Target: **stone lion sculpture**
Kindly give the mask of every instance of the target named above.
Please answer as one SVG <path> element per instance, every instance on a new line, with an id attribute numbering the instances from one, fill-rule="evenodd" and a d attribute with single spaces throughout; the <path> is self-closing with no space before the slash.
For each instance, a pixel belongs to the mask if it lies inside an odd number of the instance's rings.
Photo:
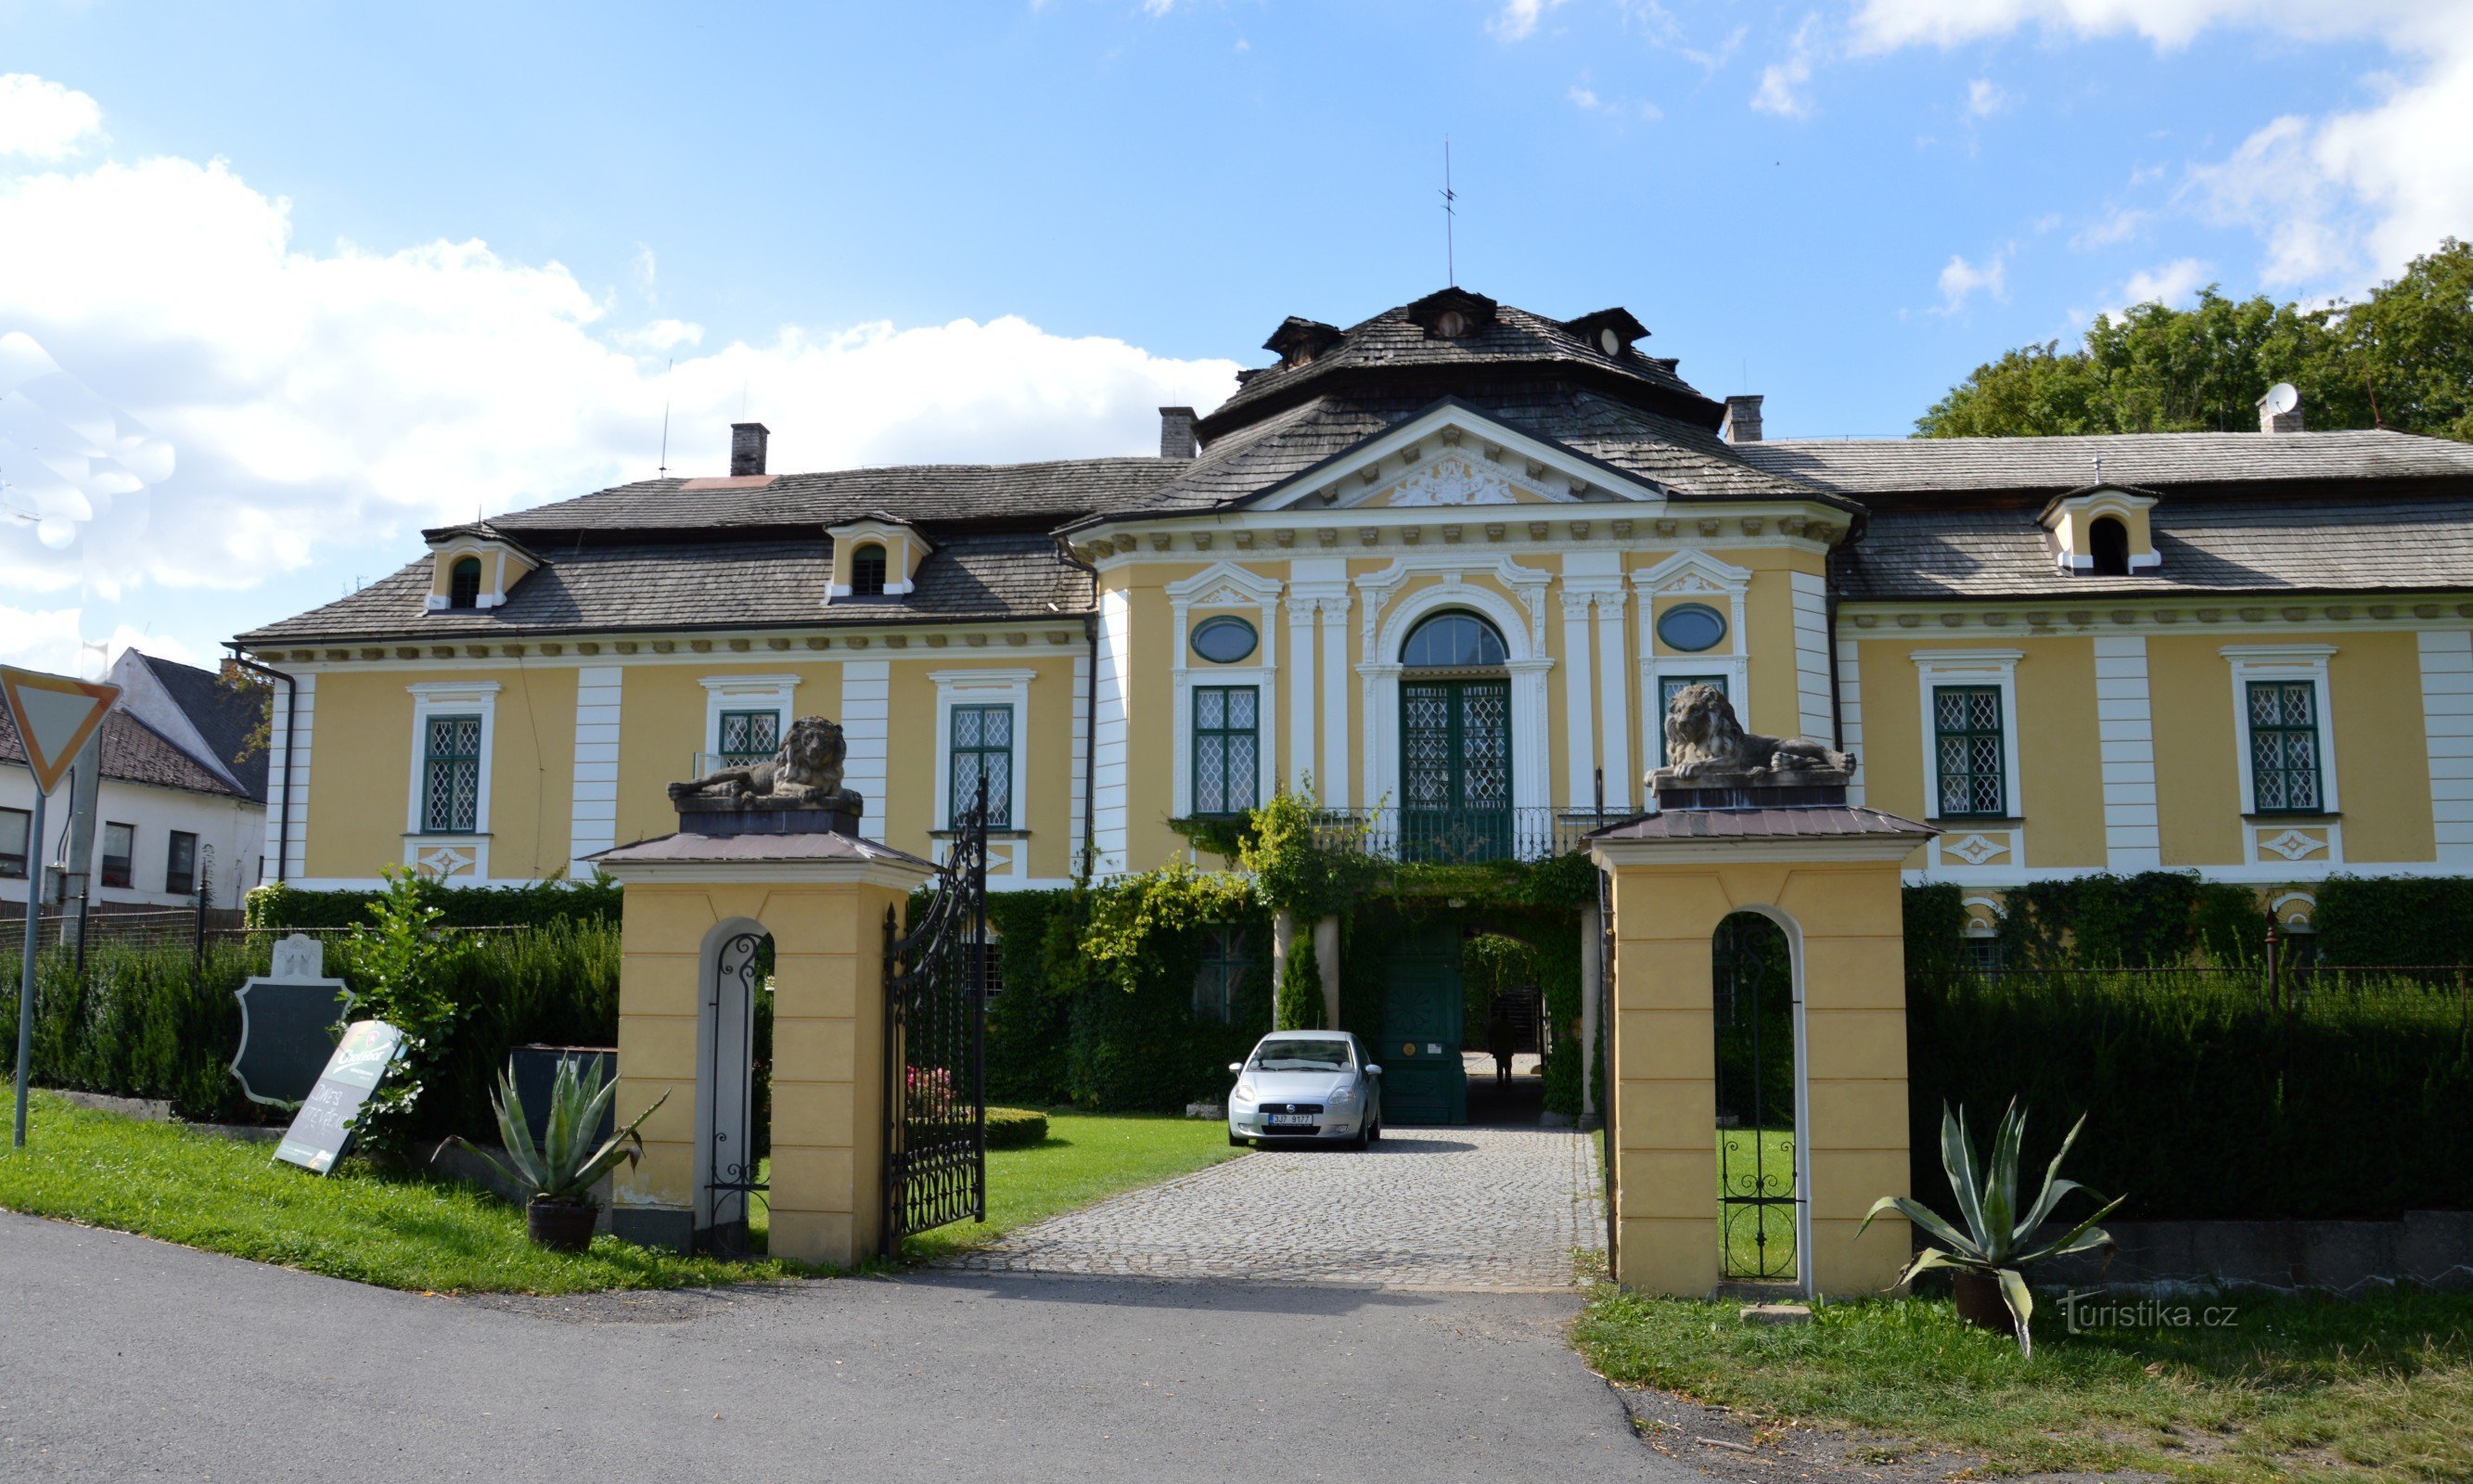
<path id="1" fill-rule="evenodd" d="M 848 747 L 842 728 L 830 720 L 810 716 L 794 720 L 774 757 L 753 764 L 723 767 L 695 779 L 671 783 L 667 789 L 672 801 L 717 795 L 736 800 L 763 798 L 819 807 L 844 806 L 855 810 L 859 797 L 842 786 Z"/>
<path id="2" fill-rule="evenodd" d="M 1670 701 L 1664 725 L 1669 758 L 1669 771 L 1679 779 L 1719 775 L 1764 776 L 1786 773 L 1850 773 L 1854 758 L 1809 738 L 1782 738 L 1747 732 L 1723 691 L 1710 684 L 1693 684 L 1680 689 Z"/>

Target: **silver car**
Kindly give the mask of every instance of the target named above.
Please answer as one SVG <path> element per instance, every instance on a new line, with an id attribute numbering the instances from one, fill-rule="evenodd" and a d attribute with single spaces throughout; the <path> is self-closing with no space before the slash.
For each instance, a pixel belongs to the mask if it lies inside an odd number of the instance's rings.
<path id="1" fill-rule="evenodd" d="M 1229 1141 L 1237 1146 L 1267 1138 L 1294 1138 L 1342 1142 L 1357 1149 L 1381 1137 L 1381 1067 L 1368 1062 L 1356 1037 L 1342 1031 L 1284 1031 L 1262 1038 L 1245 1062 L 1229 1064 L 1237 1080 L 1228 1103 Z"/>

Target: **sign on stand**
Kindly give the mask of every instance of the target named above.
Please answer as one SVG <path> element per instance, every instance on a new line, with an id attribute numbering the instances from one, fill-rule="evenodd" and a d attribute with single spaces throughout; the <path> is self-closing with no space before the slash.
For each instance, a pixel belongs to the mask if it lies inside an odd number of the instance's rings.
<path id="1" fill-rule="evenodd" d="M 118 687 L 0 665 L 0 698 L 17 734 L 36 786 L 29 834 L 25 931 L 18 1000 L 19 1019 L 14 1066 L 14 1146 L 25 1145 L 39 912 L 40 848 L 46 837 L 45 803 L 121 695 Z"/>
<path id="2" fill-rule="evenodd" d="M 387 1022 L 372 1019 L 354 1022 L 347 1030 L 277 1148 L 275 1157 L 323 1175 L 330 1172 L 349 1145 L 352 1122 L 393 1066 L 401 1048 L 402 1032 Z"/>
<path id="3" fill-rule="evenodd" d="M 309 1096 L 332 1054 L 355 998 L 340 979 L 323 976 L 323 945 L 305 935 L 295 933 L 274 945 L 269 974 L 250 977 L 235 993 L 242 1014 L 241 1038 L 230 1065 L 247 1097 L 260 1104 L 296 1108 Z"/>

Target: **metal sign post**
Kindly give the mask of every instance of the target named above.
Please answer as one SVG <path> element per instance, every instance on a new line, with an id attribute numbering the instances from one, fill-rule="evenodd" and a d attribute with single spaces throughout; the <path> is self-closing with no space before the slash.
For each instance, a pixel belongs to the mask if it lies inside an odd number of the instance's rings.
<path id="1" fill-rule="evenodd" d="M 19 738 L 36 787 L 27 857 L 31 868 L 39 857 L 45 829 L 45 802 L 120 696 L 119 687 L 80 682 L 63 677 L 0 666 L 0 696 Z M 13 1147 L 25 1146 L 38 928 L 37 873 L 28 870 L 24 939 L 19 978 L 18 1023 L 14 1071 Z"/>

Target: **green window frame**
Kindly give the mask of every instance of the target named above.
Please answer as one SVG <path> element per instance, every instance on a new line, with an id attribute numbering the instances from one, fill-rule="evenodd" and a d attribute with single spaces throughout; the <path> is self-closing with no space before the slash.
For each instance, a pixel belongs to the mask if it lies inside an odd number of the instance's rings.
<path id="1" fill-rule="evenodd" d="M 1659 689 L 1657 718 L 1661 766 L 1671 766 L 1670 744 L 1666 738 L 1663 719 L 1670 709 L 1674 697 L 1683 689 L 1695 684 L 1706 684 L 1714 687 L 1733 701 L 1726 676 L 1719 674 L 1693 675 L 1661 674 L 1658 679 Z"/>
<path id="2" fill-rule="evenodd" d="M 1246 812 L 1259 805 L 1260 720 L 1259 688 L 1254 686 L 1196 686 L 1192 692 L 1192 813 L 1197 817 L 1227 817 Z"/>
<path id="3" fill-rule="evenodd" d="M 745 766 L 768 760 L 777 754 L 780 745 L 780 719 L 779 711 L 769 709 L 725 710 L 719 714 L 717 730 L 718 754 L 724 766 Z"/>
<path id="4" fill-rule="evenodd" d="M 483 720 L 477 713 L 428 716 L 423 727 L 421 833 L 434 834 L 471 834 L 479 829 L 478 803 Z"/>
<path id="5" fill-rule="evenodd" d="M 2000 686 L 1944 685 L 1933 687 L 1934 750 L 1939 787 L 1938 816 L 1950 818 L 1999 818 L 2007 816 L 2003 692 Z"/>
<path id="6" fill-rule="evenodd" d="M 1192 1010 L 1196 1020 L 1217 1024 L 1234 1023 L 1238 996 L 1253 967 L 1248 931 L 1240 927 L 1212 927 L 1205 930 L 1193 992 Z"/>
<path id="7" fill-rule="evenodd" d="M 2260 814 L 2317 814 L 2324 810 L 2317 683 L 2312 680 L 2249 682 L 2247 691 L 2253 812 Z"/>
<path id="8" fill-rule="evenodd" d="M 985 778 L 988 793 L 988 827 L 1001 829 L 1012 828 L 1011 815 L 1014 733 L 1014 706 L 1007 705 L 955 705 L 950 711 L 949 814 L 957 820 L 972 806 L 980 780 Z"/>

